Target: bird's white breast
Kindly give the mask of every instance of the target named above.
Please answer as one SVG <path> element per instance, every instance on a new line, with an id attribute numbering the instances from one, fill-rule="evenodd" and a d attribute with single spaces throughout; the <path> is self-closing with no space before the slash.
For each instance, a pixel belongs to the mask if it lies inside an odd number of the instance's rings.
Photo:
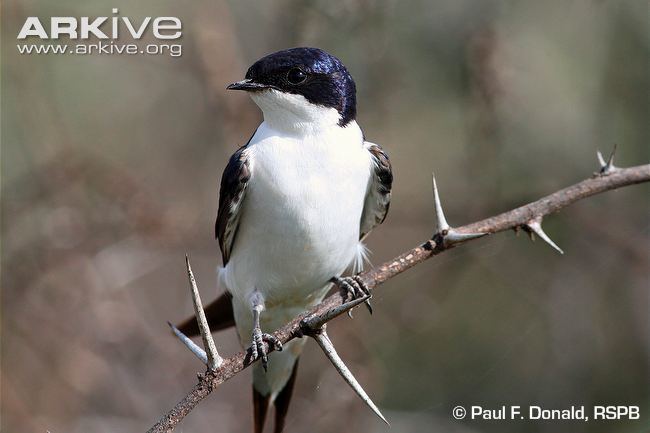
<path id="1" fill-rule="evenodd" d="M 265 299 L 267 310 L 277 308 L 287 312 L 278 318 L 277 327 L 321 298 L 330 278 L 343 272 L 358 256 L 360 219 L 370 177 L 371 158 L 363 146 L 363 136 L 355 121 L 345 127 L 333 126 L 317 133 L 286 135 L 262 123 L 249 144 L 251 176 L 242 208 L 239 228 L 228 265 L 221 272 L 221 280 L 234 295 L 236 303 L 244 309 L 253 290 L 258 289 Z"/>

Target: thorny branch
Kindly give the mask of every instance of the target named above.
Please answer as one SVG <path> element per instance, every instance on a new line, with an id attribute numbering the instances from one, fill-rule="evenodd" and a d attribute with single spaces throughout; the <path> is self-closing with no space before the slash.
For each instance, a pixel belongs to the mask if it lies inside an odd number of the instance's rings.
<path id="1" fill-rule="evenodd" d="M 613 165 L 613 151 L 607 162 L 598 151 L 600 169 L 592 177 L 551 194 L 536 201 L 487 219 L 455 228 L 450 227 L 445 218 L 435 179 L 433 180 L 434 200 L 437 219 L 436 231 L 431 239 L 387 262 L 359 275 L 363 282 L 372 290 L 392 278 L 431 257 L 472 239 L 511 229 L 518 231 L 523 228 L 534 239 L 535 234 L 559 252 L 564 253 L 544 232 L 541 226 L 543 217 L 553 213 L 579 200 L 607 191 L 626 186 L 650 181 L 650 164 L 628 168 L 620 168 Z M 216 350 L 206 322 L 201 333 L 208 354 L 177 330 L 172 327 L 182 341 L 209 366 L 206 372 L 198 375 L 199 380 L 192 390 L 153 426 L 147 433 L 171 432 L 181 420 L 218 386 L 251 365 L 244 351 L 222 360 Z M 348 303 L 344 292 L 336 292 L 309 311 L 303 313 L 273 333 L 283 344 L 295 338 L 309 336 L 315 339 L 339 372 L 371 409 L 385 421 L 381 414 L 340 359 L 325 332 L 325 323 L 369 299 L 365 296 Z M 187 261 L 195 309 L 200 323 L 203 310 L 191 270 Z"/>

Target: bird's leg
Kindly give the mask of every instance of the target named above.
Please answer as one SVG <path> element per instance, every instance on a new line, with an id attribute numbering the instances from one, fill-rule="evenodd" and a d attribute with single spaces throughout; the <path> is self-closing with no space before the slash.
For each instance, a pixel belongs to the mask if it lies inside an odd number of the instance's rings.
<path id="1" fill-rule="evenodd" d="M 370 290 L 364 281 L 357 275 L 349 277 L 333 277 L 330 281 L 346 292 L 348 300 L 353 300 L 365 297 L 371 297 L 371 293 Z M 365 300 L 365 304 L 371 315 L 373 311 L 369 300 Z M 351 309 L 347 312 L 351 317 Z"/>
<path id="2" fill-rule="evenodd" d="M 265 371 L 267 370 L 269 348 L 272 347 L 278 351 L 282 351 L 282 344 L 274 335 L 262 332 L 260 325 L 260 315 L 264 308 L 264 300 L 261 294 L 256 290 L 251 297 L 251 304 L 253 316 L 253 326 L 251 346 L 247 349 L 250 356 L 250 363 L 260 358 L 262 359 L 262 365 Z M 268 346 L 264 344 L 268 342 Z"/>

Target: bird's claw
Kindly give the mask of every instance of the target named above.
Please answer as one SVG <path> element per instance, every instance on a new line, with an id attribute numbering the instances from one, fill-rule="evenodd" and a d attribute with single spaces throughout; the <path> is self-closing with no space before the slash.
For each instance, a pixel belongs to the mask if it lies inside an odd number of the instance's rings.
<path id="1" fill-rule="evenodd" d="M 357 275 L 349 277 L 334 277 L 331 281 L 347 293 L 346 300 L 349 301 L 365 297 L 370 297 L 372 296 L 369 288 L 362 278 Z M 372 307 L 369 300 L 365 300 L 365 304 L 370 314 L 373 313 Z M 352 317 L 351 310 L 348 310 L 348 315 Z"/>
<path id="2" fill-rule="evenodd" d="M 252 342 L 248 349 L 248 352 L 250 356 L 250 362 L 254 362 L 261 357 L 263 367 L 265 371 L 267 370 L 268 360 L 268 354 L 271 348 L 277 351 L 282 351 L 282 343 L 274 335 L 262 332 L 260 328 L 254 328 L 252 335 Z"/>

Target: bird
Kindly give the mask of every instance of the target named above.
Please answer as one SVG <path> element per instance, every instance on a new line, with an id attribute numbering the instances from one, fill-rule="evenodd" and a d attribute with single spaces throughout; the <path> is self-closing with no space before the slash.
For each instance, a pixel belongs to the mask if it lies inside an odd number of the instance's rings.
<path id="1" fill-rule="evenodd" d="M 348 70 L 338 58 L 319 48 L 299 47 L 271 53 L 256 61 L 247 71 L 243 80 L 228 85 L 226 89 L 245 91 L 262 111 L 263 120 L 246 144 L 232 155 L 222 175 L 215 231 L 224 263 L 218 269 L 218 284 L 225 292 L 205 309 L 212 332 L 235 325 L 241 343 L 251 361 L 262 360 L 253 365 L 254 433 L 262 433 L 270 404 L 275 406 L 275 433 L 283 431 L 296 377 L 298 361 L 306 339 L 294 339 L 283 346 L 271 333 L 301 313 L 319 303 L 333 286 L 338 286 L 352 300 L 369 294 L 369 290 L 356 273 L 362 270 L 368 254 L 364 242 L 369 233 L 385 220 L 390 204 L 393 175 L 388 154 L 378 145 L 367 140 L 357 121 L 356 85 Z M 192 316 L 178 327 L 186 335 L 198 335 L 197 321 Z M 344 276 L 350 270 L 354 275 Z"/>

